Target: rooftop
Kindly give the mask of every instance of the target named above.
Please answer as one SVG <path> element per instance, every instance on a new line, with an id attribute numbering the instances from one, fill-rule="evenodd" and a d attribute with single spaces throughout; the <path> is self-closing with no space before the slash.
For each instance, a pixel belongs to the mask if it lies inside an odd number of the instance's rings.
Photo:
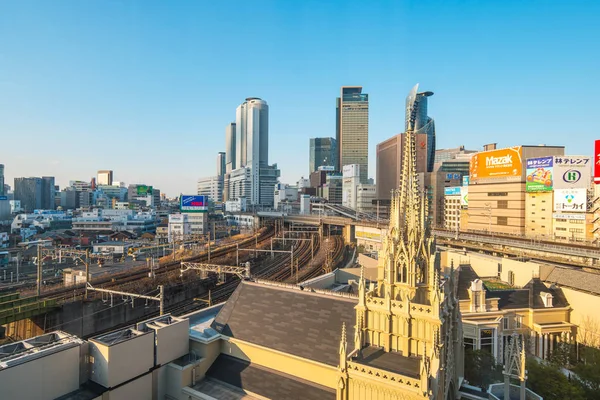
<path id="1" fill-rule="evenodd" d="M 579 269 L 575 269 L 548 265 L 541 265 L 540 270 L 540 280 L 550 283 L 554 283 L 558 285 L 595 294 L 600 296 L 600 274 L 583 271 Z"/>
<path id="2" fill-rule="evenodd" d="M 328 365 L 337 366 L 339 359 L 338 351 L 342 325 L 353 326 L 355 322 L 355 307 L 357 303 L 357 298 L 347 294 L 327 294 L 323 291 L 304 290 L 299 286 L 242 281 L 230 298 L 220 311 L 210 326 L 221 334 Z"/>
<path id="3" fill-rule="evenodd" d="M 141 331 L 131 328 L 126 328 L 117 331 L 91 338 L 90 340 L 108 346 L 112 346 L 126 341 L 143 335 L 148 332 Z"/>
<path id="4" fill-rule="evenodd" d="M 222 382 L 235 388 L 239 388 L 241 393 L 256 394 L 257 397 L 274 399 L 333 400 L 336 396 L 335 390 L 262 366 L 258 365 L 226 355 L 221 354 L 207 371 L 207 375 L 210 379 L 207 383 L 213 383 Z M 203 389 L 207 389 L 205 380 L 194 388 L 207 394 Z M 250 398 L 254 397 L 227 397 L 233 399 Z M 225 397 L 217 397 L 223 400 Z"/>
<path id="5" fill-rule="evenodd" d="M 53 332 L 22 341 L 6 344 L 0 347 L 0 370 L 24 363 L 32 360 L 38 358 L 61 351 L 65 350 L 74 346 L 78 346 L 84 343 L 81 339 L 61 331 Z"/>
<path id="6" fill-rule="evenodd" d="M 419 378 L 420 364 L 420 357 L 406 356 L 399 352 L 385 352 L 382 348 L 371 346 L 367 346 L 361 350 L 360 355 L 353 359 L 355 362 L 391 372 L 396 373 L 413 378 Z"/>

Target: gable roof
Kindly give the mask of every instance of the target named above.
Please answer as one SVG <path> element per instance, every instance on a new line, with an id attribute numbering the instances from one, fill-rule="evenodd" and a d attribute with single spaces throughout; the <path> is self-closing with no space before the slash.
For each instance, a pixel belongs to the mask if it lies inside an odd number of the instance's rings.
<path id="1" fill-rule="evenodd" d="M 271 399 L 333 400 L 337 397 L 335 389 L 328 388 L 269 368 L 238 359 L 228 355 L 220 354 L 207 372 L 207 376 L 249 392 Z"/>
<path id="2" fill-rule="evenodd" d="M 321 294 L 278 286 L 246 281 L 242 281 L 216 317 L 211 326 L 216 331 L 227 336 L 304 358 L 337 367 L 339 360 L 338 353 L 342 324 L 346 323 L 348 331 L 355 325 L 355 309 L 357 299 L 338 296 Z"/>
<path id="3" fill-rule="evenodd" d="M 600 274 L 587 272 L 580 269 L 569 268 L 547 265 L 541 265 L 540 270 L 540 279 L 549 283 L 554 283 L 559 285 L 595 294 L 600 296 Z"/>

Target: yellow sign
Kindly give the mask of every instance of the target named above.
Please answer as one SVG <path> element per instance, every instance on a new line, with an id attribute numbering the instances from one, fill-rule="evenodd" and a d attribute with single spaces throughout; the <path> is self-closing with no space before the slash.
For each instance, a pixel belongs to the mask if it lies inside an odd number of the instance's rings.
<path id="1" fill-rule="evenodd" d="M 488 179 L 517 177 L 521 177 L 522 173 L 522 146 L 506 148 L 477 153 L 472 156 L 470 162 L 470 182 L 476 182 L 481 179 Z"/>

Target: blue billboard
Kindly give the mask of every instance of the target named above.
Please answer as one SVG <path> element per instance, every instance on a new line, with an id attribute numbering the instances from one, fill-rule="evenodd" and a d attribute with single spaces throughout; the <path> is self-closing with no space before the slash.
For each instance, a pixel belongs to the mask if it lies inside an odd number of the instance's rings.
<path id="1" fill-rule="evenodd" d="M 203 195 L 181 195 L 180 200 L 180 211 L 185 212 L 204 212 L 208 211 L 208 197 Z"/>
<path id="2" fill-rule="evenodd" d="M 8 200 L 8 196 L 0 196 L 0 201 L 3 200 Z"/>
<path id="3" fill-rule="evenodd" d="M 445 187 L 444 190 L 444 194 L 447 196 L 455 195 L 459 195 L 461 194 L 460 189 L 461 191 L 461 187 Z"/>

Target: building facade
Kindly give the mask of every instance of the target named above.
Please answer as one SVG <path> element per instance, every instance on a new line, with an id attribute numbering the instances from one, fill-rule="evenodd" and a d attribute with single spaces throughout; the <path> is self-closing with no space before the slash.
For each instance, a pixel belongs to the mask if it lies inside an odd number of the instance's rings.
<path id="1" fill-rule="evenodd" d="M 0 196 L 1 196 L 5 195 L 4 190 L 4 164 L 0 164 Z"/>
<path id="2" fill-rule="evenodd" d="M 226 126 L 225 135 L 225 147 L 226 161 L 226 173 L 229 173 L 239 167 L 236 165 L 236 123 L 230 123 Z"/>
<path id="3" fill-rule="evenodd" d="M 362 87 L 356 86 L 341 87 L 341 96 L 337 98 L 336 107 L 336 140 L 339 152 L 337 170 L 340 171 L 344 165 L 359 164 L 361 169 L 360 183 L 367 183 L 368 175 L 368 145 L 369 103 L 368 94 L 362 92 Z"/>
<path id="4" fill-rule="evenodd" d="M 428 97 L 432 96 L 433 92 L 429 91 L 423 92 L 419 92 L 419 83 L 412 88 L 406 99 L 406 112 L 405 127 L 406 131 L 413 131 L 416 133 L 423 133 L 427 135 L 427 172 L 433 172 L 434 168 L 435 154 L 436 147 L 435 126 L 434 120 L 428 116 Z"/>
<path id="5" fill-rule="evenodd" d="M 42 177 L 42 193 L 41 208 L 48 210 L 55 209 L 55 199 L 56 195 L 55 178 L 53 177 Z"/>
<path id="6" fill-rule="evenodd" d="M 20 201 L 22 210 L 26 212 L 32 212 L 36 209 L 42 209 L 42 199 L 43 187 L 41 178 L 32 177 L 30 178 L 15 178 L 14 183 L 14 199 Z"/>
<path id="7" fill-rule="evenodd" d="M 223 176 L 226 172 L 226 153 L 224 152 L 219 152 L 217 155 L 216 166 L 217 176 Z"/>
<path id="8" fill-rule="evenodd" d="M 113 171 L 111 170 L 99 170 L 97 173 L 97 182 L 96 180 L 97 185 L 112 185 L 113 183 Z"/>
<path id="9" fill-rule="evenodd" d="M 216 202 L 223 202 L 223 195 L 224 177 L 223 175 L 219 176 L 211 176 L 213 177 L 200 178 L 197 182 L 197 194 L 207 196 L 211 201 Z"/>
<path id="10" fill-rule="evenodd" d="M 398 134 L 378 144 L 376 148 L 376 168 L 377 198 L 381 200 L 389 200 L 391 197 L 391 191 L 399 186 L 400 181 L 402 174 L 402 163 L 403 148 L 405 141 L 405 134 Z M 427 134 L 416 134 L 416 171 L 419 173 L 427 172 L 428 148 L 427 142 L 428 138 Z"/>
<path id="11" fill-rule="evenodd" d="M 336 166 L 338 153 L 336 140 L 333 138 L 311 138 L 310 141 L 309 164 L 309 173 L 316 172 L 320 166 Z"/>

